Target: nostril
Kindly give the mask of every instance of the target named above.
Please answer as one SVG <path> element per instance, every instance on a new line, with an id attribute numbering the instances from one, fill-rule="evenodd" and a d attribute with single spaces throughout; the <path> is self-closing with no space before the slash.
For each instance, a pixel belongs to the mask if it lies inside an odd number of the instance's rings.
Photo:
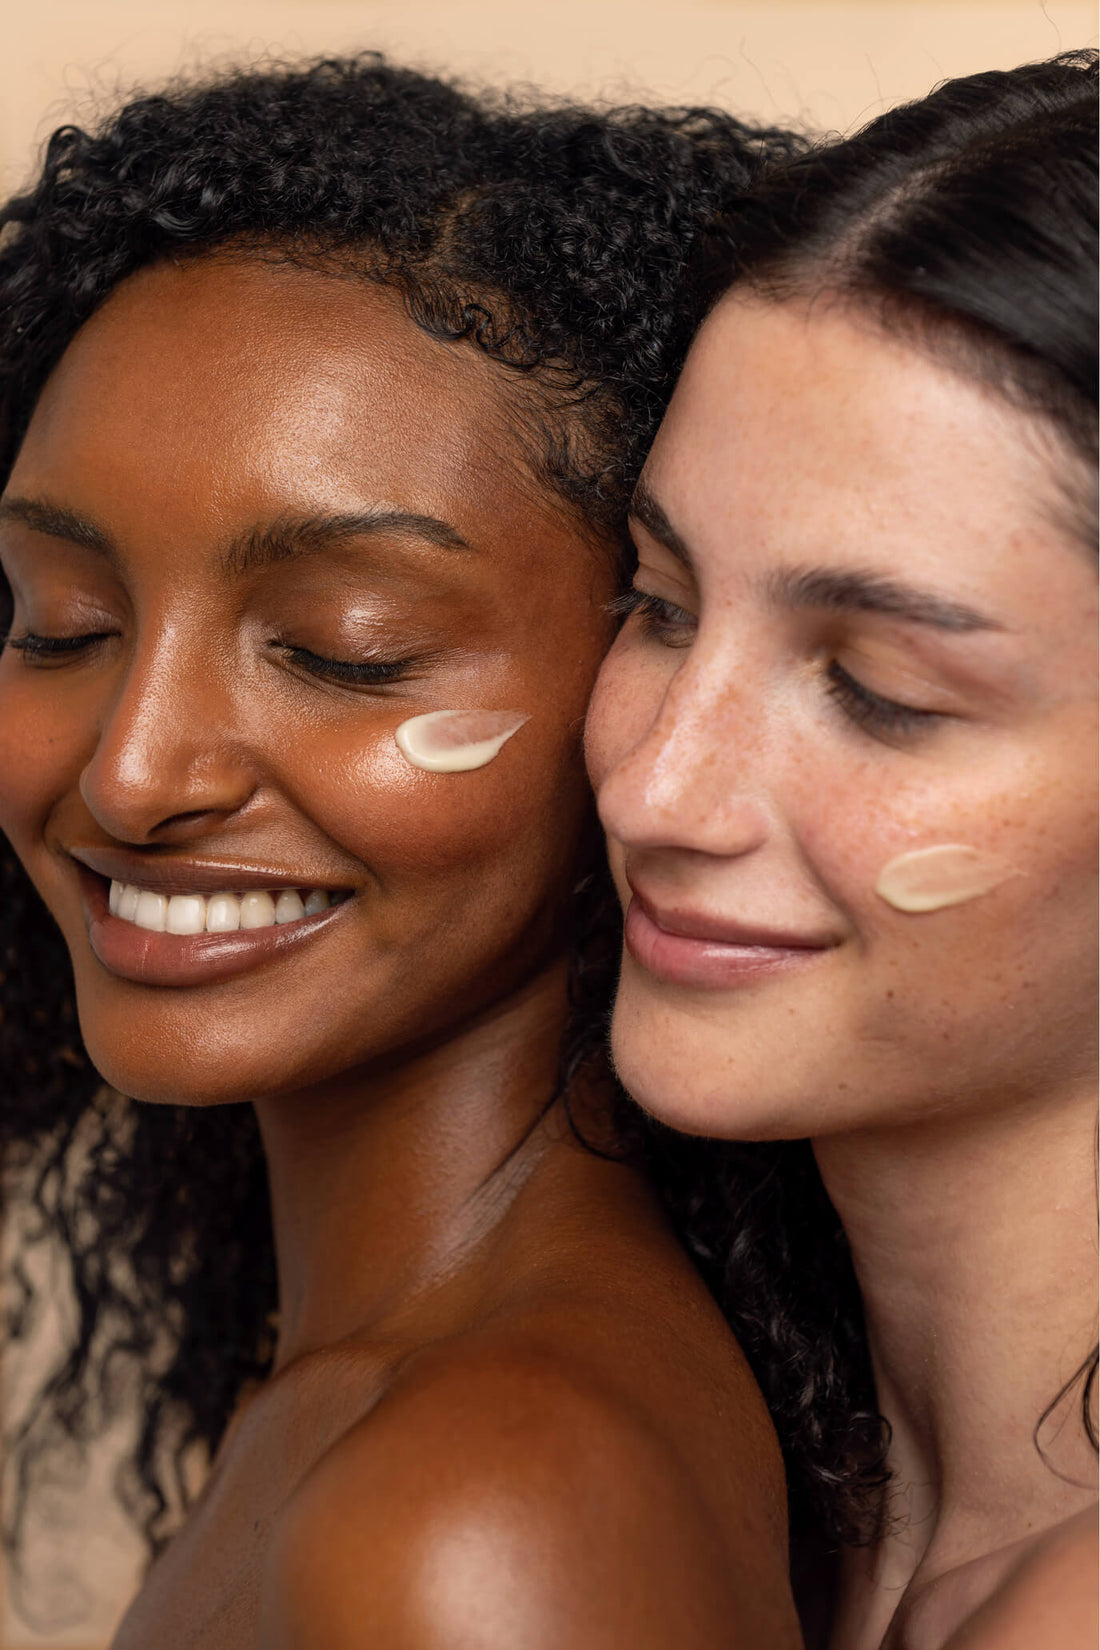
<path id="1" fill-rule="evenodd" d="M 225 819 L 225 810 L 202 809 L 182 812 L 167 817 L 149 830 L 148 835 L 149 840 L 154 841 L 175 838 L 182 835 L 190 835 L 198 829 L 208 829 Z"/>
<path id="2" fill-rule="evenodd" d="M 206 809 L 183 812 L 170 816 L 162 822 L 160 828 L 169 828 L 178 824 L 188 824 L 214 817 L 217 811 Z"/>

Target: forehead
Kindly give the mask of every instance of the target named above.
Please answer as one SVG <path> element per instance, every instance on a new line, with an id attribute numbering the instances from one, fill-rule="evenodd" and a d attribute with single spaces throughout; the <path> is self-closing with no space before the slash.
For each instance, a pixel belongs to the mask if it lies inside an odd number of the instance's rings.
<path id="1" fill-rule="evenodd" d="M 124 282 L 73 339 L 43 392 L 16 464 L 18 491 L 117 484 L 121 495 L 177 511 L 185 498 L 214 502 L 220 510 L 341 509 L 349 493 L 417 501 L 419 508 L 447 516 L 492 498 L 503 508 L 530 506 L 532 490 L 489 363 L 469 347 L 440 345 L 412 323 L 392 289 L 255 261 L 210 258 L 150 268 Z"/>
<path id="2" fill-rule="evenodd" d="M 1056 555 L 1082 561 L 1061 517 L 1058 468 L 1029 417 L 917 349 L 884 333 L 873 319 L 833 302 L 772 304 L 738 295 L 725 299 L 696 340 L 647 468 L 647 480 L 701 564 L 735 566 L 744 560 L 840 561 L 948 578 L 957 591 L 1021 573 L 1032 577 Z"/>

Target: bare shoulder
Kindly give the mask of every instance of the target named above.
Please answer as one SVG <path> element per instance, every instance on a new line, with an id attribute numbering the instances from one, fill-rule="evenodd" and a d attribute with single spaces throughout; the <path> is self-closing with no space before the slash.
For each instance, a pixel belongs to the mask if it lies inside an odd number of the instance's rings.
<path id="1" fill-rule="evenodd" d="M 948 1640 L 943 1650 L 1036 1650 L 1037 1646 L 1057 1646 L 1059 1650 L 1095 1650 L 1100 1630 L 1098 1612 L 1097 1508 L 1088 1508 L 1028 1544 L 994 1592 L 974 1615 Z"/>
<path id="2" fill-rule="evenodd" d="M 444 1344 L 416 1358 L 377 1407 L 326 1454 L 291 1501 L 275 1534 L 263 1586 L 263 1650 L 343 1650 L 374 1643 L 398 1650 L 561 1646 L 605 1650 L 629 1644 L 637 1650 L 793 1650 L 799 1641 L 780 1562 L 747 1519 L 744 1549 L 731 1555 L 729 1534 L 692 1469 L 645 1405 L 589 1364 L 522 1335 L 505 1333 Z"/>

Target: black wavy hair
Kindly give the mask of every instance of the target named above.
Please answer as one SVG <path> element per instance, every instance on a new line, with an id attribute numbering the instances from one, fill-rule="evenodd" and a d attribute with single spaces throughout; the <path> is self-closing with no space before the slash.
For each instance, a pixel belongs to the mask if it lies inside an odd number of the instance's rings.
<path id="1" fill-rule="evenodd" d="M 0 211 L 0 483 L 6 478 L 43 384 L 80 326 L 128 275 L 154 262 L 215 252 L 294 260 L 395 288 L 413 320 L 433 337 L 479 349 L 496 364 L 537 473 L 594 536 L 623 545 L 626 502 L 693 330 L 689 255 L 706 227 L 731 214 L 766 163 L 797 151 L 798 139 L 708 109 L 599 111 L 471 93 L 368 54 L 345 60 L 252 67 L 131 101 L 92 133 L 66 126 L 51 137 L 37 181 Z M 66 949 L 11 851 L 0 856 L 0 1146 L 30 1210 L 6 1324 L 9 1336 L 26 1332 L 35 1294 L 28 1258 L 36 1238 L 61 1240 L 71 1268 L 74 1325 L 63 1357 L 5 1449 L 11 1489 L 7 1542 L 17 1548 L 29 1490 L 55 1450 L 82 1446 L 137 1396 L 142 1431 L 118 1481 L 119 1494 L 156 1552 L 188 1498 L 184 1468 L 193 1447 L 212 1452 L 242 1391 L 270 1368 L 277 1302 L 266 1171 L 251 1107 L 199 1109 L 136 1105 L 101 1088 L 80 1046 Z M 573 1018 L 563 1055 L 563 1083 L 603 1040 L 618 948 L 603 870 L 588 870 L 577 893 Z M 624 1129 L 690 1223 L 695 1195 L 673 1138 L 661 1143 L 624 1110 Z"/>
<path id="2" fill-rule="evenodd" d="M 733 223 L 708 236 L 699 253 L 701 308 L 708 309 L 736 284 L 775 301 L 823 297 L 858 306 L 894 332 L 1045 420 L 1062 441 L 1068 523 L 1094 547 L 1097 416 L 1097 54 L 1082 51 L 1024 67 L 949 81 L 922 100 L 892 110 L 846 141 L 816 148 L 767 173 Z M 710 1256 L 711 1280 L 768 1399 L 789 1463 L 794 1519 L 838 1542 L 872 1539 L 884 1507 L 889 1433 L 878 1415 L 859 1294 L 847 1243 L 806 1141 L 715 1145 L 711 1178 L 692 1178 L 700 1203 L 687 1225 Z M 1091 1405 L 1098 1367 L 1094 1354 L 1039 1419 L 1035 1432 L 1079 1380 L 1085 1429 L 1096 1446 Z"/>

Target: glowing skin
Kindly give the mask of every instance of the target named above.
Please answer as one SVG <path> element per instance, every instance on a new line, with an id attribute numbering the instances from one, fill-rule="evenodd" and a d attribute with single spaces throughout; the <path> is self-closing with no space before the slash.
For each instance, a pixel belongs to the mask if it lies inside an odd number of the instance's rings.
<path id="1" fill-rule="evenodd" d="M 883 868 L 875 885 L 875 892 L 897 911 L 913 914 L 928 913 L 966 903 L 994 890 L 1011 877 L 1021 874 L 999 857 L 963 844 L 939 844 L 898 855 Z"/>
<path id="2" fill-rule="evenodd" d="M 589 1599 L 600 1598 L 601 1640 L 649 1650 L 680 1646 L 686 1607 L 706 1646 L 737 1640 L 787 1650 L 800 1642 L 788 1593 L 782 1467 L 760 1394 L 640 1176 L 579 1146 L 553 1097 L 569 1000 L 566 910 L 594 836 L 579 736 L 593 680 L 613 633 L 617 543 L 602 547 L 533 476 L 496 363 L 423 335 L 393 293 L 357 282 L 218 257 L 147 269 L 114 291 L 66 350 L 37 406 L 0 509 L 0 560 L 15 593 L 14 646 L 0 651 L 0 822 L 67 937 L 85 1040 L 100 1071 L 126 1095 L 196 1105 L 253 1100 L 265 1144 L 279 1275 L 278 1373 L 250 1399 L 219 1453 L 216 1486 L 157 1565 L 113 1642 L 117 1650 L 173 1645 L 454 1644 L 473 1608 L 479 1644 L 591 1644 Z M 400 723 L 420 756 L 447 754 L 439 730 L 496 747 L 522 718 L 483 707 L 538 706 L 522 736 L 469 783 L 440 782 L 394 743 Z M 595 1074 L 569 1091 L 583 1122 L 599 1108 Z M 32 637 L 74 641 L 71 652 L 35 654 Z"/>
<path id="3" fill-rule="evenodd" d="M 406 720 L 395 729 L 395 742 L 411 765 L 431 773 L 455 773 L 476 770 L 493 761 L 504 745 L 529 718 L 526 714 L 512 711 L 477 710 L 443 710 L 423 714 Z"/>
<path id="4" fill-rule="evenodd" d="M 729 301 L 713 315 L 694 348 L 646 467 L 645 483 L 688 555 L 679 554 L 637 517 L 638 587 L 658 609 L 628 617 L 600 673 L 586 726 L 589 761 L 627 919 L 627 943 L 611 1037 L 627 1089 L 666 1123 L 706 1135 L 809 1137 L 919 1115 L 951 1092 L 966 1106 L 978 1059 L 991 1092 L 1039 1091 L 1051 1070 L 1091 1074 L 1094 1042 L 1095 732 L 1095 569 L 1061 516 L 1047 448 L 1023 420 L 929 359 L 824 306 L 809 320 L 796 310 Z M 1004 869 L 998 891 L 920 923 L 874 890 L 885 867 L 929 845 L 968 845 Z M 900 584 L 916 598 L 902 611 Z"/>
<path id="5" fill-rule="evenodd" d="M 5 497 L 51 501 L 96 522 L 110 556 L 19 521 L 3 523 L 0 550 L 16 593 L 16 628 L 57 636 L 103 631 L 106 640 L 58 666 L 7 650 L 0 661 L 0 818 L 70 939 L 86 1037 L 101 1070 L 131 1096 L 218 1100 L 281 1092 L 468 1018 L 542 962 L 588 800 L 576 731 L 609 633 L 613 574 L 551 510 L 533 510 L 523 469 L 482 438 L 489 376 L 473 351 L 445 356 L 388 301 L 318 277 L 197 266 L 184 273 L 145 272 L 114 297 L 80 335 L 46 390 Z M 539 718 L 477 784 L 439 786 L 394 744 L 395 726 L 440 708 L 537 705 Z M 227 548 L 276 523 L 337 523 L 296 554 L 226 558 Z M 167 381 L 124 368 L 160 348 L 175 361 L 170 337 L 204 338 Z M 177 934 L 167 918 L 170 899 L 218 896 L 203 931 Z M 311 920 L 276 920 L 275 899 L 296 889 Z M 109 881 L 135 888 L 135 911 L 109 912 Z M 25 743 L 46 720 L 50 761 L 28 761 Z M 96 426 L 83 409 L 110 396 L 113 426 Z M 162 453 L 175 455 L 158 489 L 145 484 Z M 442 922 L 465 935 L 461 948 L 438 944 Z M 191 1001 L 185 988 L 205 982 L 225 994 Z M 290 1059 L 276 1027 L 297 1026 Z M 302 311 L 317 317 L 306 348 Z"/>
<path id="6" fill-rule="evenodd" d="M 832 1650 L 1096 1643 L 1063 1630 L 1061 1599 L 1078 1584 L 1059 1573 L 1041 1624 L 1017 1627 L 1019 1597 L 1002 1593 L 1004 1633 L 979 1631 L 974 1611 L 1002 1585 L 1010 1563 L 1040 1564 L 1042 1541 L 1082 1541 L 1081 1595 L 1095 1600 L 1095 1457 L 1080 1421 L 1078 1383 L 1036 1441 L 1036 1422 L 1091 1349 L 1095 1333 L 1096 603 L 1094 554 L 1068 510 L 1093 479 L 1041 422 L 825 293 L 807 305 L 728 298 L 701 329 L 647 463 L 633 523 L 642 606 L 627 619 L 601 671 L 588 717 L 587 748 L 627 927 L 611 1044 L 626 1088 L 662 1121 L 694 1133 L 752 1141 L 808 1139 L 852 1250 L 894 1477 L 882 1539 L 841 1566 Z"/>

